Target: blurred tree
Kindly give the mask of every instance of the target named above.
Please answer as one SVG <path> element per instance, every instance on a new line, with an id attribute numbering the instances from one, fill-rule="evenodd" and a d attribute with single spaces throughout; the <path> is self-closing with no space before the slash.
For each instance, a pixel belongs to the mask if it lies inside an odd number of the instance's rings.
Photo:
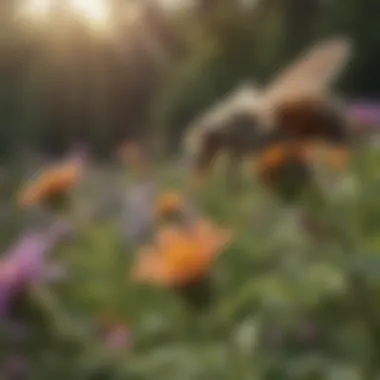
<path id="1" fill-rule="evenodd" d="M 10 83 L 3 87 L 3 93 L 9 105 L 1 107 L 5 119 L 11 108 L 19 109 L 26 95 L 28 99 L 23 120 L 12 120 L 7 122 L 18 126 L 19 131 L 16 136 L 19 142 L 23 137 L 31 143 L 39 141 L 40 146 L 52 153 L 64 152 L 72 142 L 78 140 L 87 140 L 102 151 L 108 151 L 113 145 L 129 135 L 141 135 L 146 127 L 150 108 L 155 94 L 160 86 L 171 62 L 181 54 L 181 44 L 167 16 L 155 2 L 148 0 L 143 3 L 139 2 L 127 9 L 125 2 L 115 1 L 111 3 L 115 20 L 111 27 L 114 27 L 114 34 L 109 36 L 96 33 L 79 20 L 67 17 L 68 13 L 62 9 L 63 3 L 56 1 L 51 21 L 38 25 L 23 22 L 11 22 L 8 33 L 9 40 L 3 44 L 0 65 L 0 75 Z M 37 99 L 41 99 L 39 106 L 35 105 Z M 15 91 L 15 96 L 10 97 L 11 91 Z M 5 138 L 7 147 L 10 138 Z M 30 131 L 34 131 L 34 135 L 30 137 Z M 11 132 L 15 134 L 15 127 Z"/>
<path id="2" fill-rule="evenodd" d="M 285 0 L 283 4 L 285 16 L 284 34 L 284 47 L 287 55 L 292 56 L 299 53 L 301 49 L 305 48 L 314 37 L 316 24 L 319 18 L 319 14 L 321 5 L 321 0 Z"/>
<path id="3" fill-rule="evenodd" d="M 186 125 L 199 113 L 242 81 L 248 79 L 263 83 L 272 77 L 273 73 L 287 63 L 318 35 L 325 36 L 337 33 L 350 34 L 356 45 L 355 58 L 346 76 L 342 78 L 342 87 L 347 94 L 376 96 L 380 90 L 380 75 L 377 69 L 380 58 L 380 30 L 376 20 L 380 5 L 376 0 L 251 0 L 197 0 L 193 7 L 165 13 L 155 1 L 133 2 L 128 11 L 123 11 L 126 1 L 112 0 L 114 36 L 110 37 L 96 35 L 82 24 L 69 19 L 61 8 L 63 3 L 57 0 L 54 22 L 36 25 L 16 21 L 10 16 L 16 2 L 7 0 L 1 3 L 0 72 L 2 87 L 0 91 L 0 116 L 3 125 L 13 126 L 0 131 L 2 150 L 22 141 L 33 144 L 39 141 L 41 146 L 55 152 L 65 150 L 73 140 L 85 139 L 104 152 L 109 151 L 119 140 L 131 136 L 145 138 L 149 133 L 152 139 L 163 138 L 163 128 L 177 141 Z"/>
<path id="4" fill-rule="evenodd" d="M 325 0 L 324 11 L 320 18 L 320 33 L 323 35 L 328 35 L 332 33 L 341 33 L 349 35 L 353 39 L 354 45 L 354 58 L 347 73 L 342 79 L 341 84 L 342 88 L 348 94 L 355 96 L 378 97 L 380 94 L 380 74 L 378 69 L 380 62 L 380 27 L 377 21 L 377 16 L 380 11 L 380 3 L 375 0 L 349 0 L 345 1 L 341 0 Z"/>
<path id="5" fill-rule="evenodd" d="M 279 37 L 281 21 L 281 10 L 276 6 L 279 0 L 269 0 L 251 4 L 249 7 L 237 0 L 233 1 L 217 0 L 210 2 L 198 2 L 199 13 L 194 14 L 195 20 L 187 26 L 187 34 L 190 53 L 173 74 L 166 87 L 167 91 L 161 98 L 156 121 L 160 128 L 166 128 L 170 136 L 171 144 L 176 147 L 184 129 L 196 116 L 222 97 L 242 81 L 261 79 L 271 65 L 279 49 L 276 41 Z"/>

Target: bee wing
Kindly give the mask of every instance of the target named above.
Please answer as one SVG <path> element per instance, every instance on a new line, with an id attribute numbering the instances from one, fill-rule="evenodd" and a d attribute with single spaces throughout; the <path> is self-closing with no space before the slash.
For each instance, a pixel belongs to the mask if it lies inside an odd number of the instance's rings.
<path id="1" fill-rule="evenodd" d="M 219 134 L 223 134 L 226 122 L 234 113 L 240 111 L 253 112 L 260 94 L 259 90 L 249 84 L 246 83 L 236 89 L 221 101 L 215 104 L 198 119 L 188 127 L 188 131 L 185 135 L 184 144 L 184 148 L 187 155 L 197 159 L 198 156 L 202 155 L 202 148 L 208 145 L 207 140 L 214 138 Z"/>
<path id="2" fill-rule="evenodd" d="M 284 71 L 280 73 L 264 92 L 262 100 L 264 108 L 273 108 L 280 102 L 294 98 L 306 96 L 320 96 L 330 89 L 328 88 L 341 72 L 352 55 L 352 43 L 346 38 L 336 37 L 318 44 L 309 50 Z"/>

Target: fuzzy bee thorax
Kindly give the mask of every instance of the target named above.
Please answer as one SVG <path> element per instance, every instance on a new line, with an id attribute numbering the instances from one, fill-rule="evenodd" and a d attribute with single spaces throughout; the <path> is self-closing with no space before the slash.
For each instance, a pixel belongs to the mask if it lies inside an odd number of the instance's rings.
<path id="1" fill-rule="evenodd" d="M 292 101 L 285 101 L 279 105 L 274 113 L 274 127 L 270 133 L 273 141 L 294 140 L 317 140 L 336 145 L 348 145 L 350 141 L 350 130 L 344 109 L 328 99 L 318 98 L 302 98 Z"/>

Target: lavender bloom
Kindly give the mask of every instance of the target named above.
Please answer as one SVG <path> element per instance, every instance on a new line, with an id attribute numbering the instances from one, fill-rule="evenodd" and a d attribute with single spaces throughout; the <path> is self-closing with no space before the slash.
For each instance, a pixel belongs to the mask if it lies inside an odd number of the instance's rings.
<path id="1" fill-rule="evenodd" d="M 351 119 L 365 125 L 371 126 L 380 125 L 380 103 L 377 104 L 373 102 L 366 102 L 362 101 L 364 102 L 359 102 L 351 104 L 348 112 Z"/>
<path id="2" fill-rule="evenodd" d="M 28 364 L 27 360 L 24 356 L 20 355 L 12 355 L 7 358 L 1 372 L 0 375 L 1 378 L 1 373 L 7 379 L 11 380 L 14 379 L 25 379 L 27 378 L 28 370 Z"/>
<path id="3" fill-rule="evenodd" d="M 130 330 L 127 326 L 119 324 L 121 325 L 110 326 L 112 327 L 107 332 L 105 336 L 105 344 L 108 349 L 112 352 L 117 352 L 131 345 L 131 334 Z"/>
<path id="4" fill-rule="evenodd" d="M 157 194 L 157 186 L 154 180 L 148 180 L 131 186 L 127 194 L 125 211 L 123 219 L 123 230 L 129 241 L 140 243 L 149 235 L 154 223 L 154 218 L 155 202 Z"/>
<path id="5" fill-rule="evenodd" d="M 62 275 L 62 270 L 57 264 L 53 265 L 46 262 L 46 257 L 56 243 L 67 236 L 70 231 L 68 227 L 65 223 L 59 221 L 55 223 L 44 232 L 38 232 L 36 231 L 27 233 L 17 244 L 8 251 L 0 262 L 0 317 L 6 315 L 12 300 L 19 292 L 24 290 L 29 284 L 42 281 L 46 281 L 54 279 Z"/>

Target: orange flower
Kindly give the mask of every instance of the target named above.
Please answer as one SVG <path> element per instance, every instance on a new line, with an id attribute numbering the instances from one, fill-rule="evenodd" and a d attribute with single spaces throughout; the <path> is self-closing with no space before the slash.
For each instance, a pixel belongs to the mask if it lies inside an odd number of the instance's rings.
<path id="1" fill-rule="evenodd" d="M 167 191 L 159 196 L 156 202 L 156 214 L 158 218 L 162 218 L 170 215 L 180 213 L 183 207 L 183 201 L 179 193 L 172 191 Z"/>
<path id="2" fill-rule="evenodd" d="M 145 248 L 141 250 L 140 257 L 133 270 L 132 277 L 136 280 L 151 283 L 159 286 L 170 287 L 178 287 L 193 283 L 198 280 L 207 275 L 213 262 L 226 244 L 231 240 L 232 236 L 230 231 L 217 228 L 211 222 L 203 220 L 199 220 L 189 228 L 185 228 L 176 226 L 168 226 L 164 227 L 159 231 L 156 246 Z"/>
<path id="3" fill-rule="evenodd" d="M 45 171 L 22 191 L 19 201 L 20 205 L 24 207 L 30 207 L 52 199 L 54 196 L 60 196 L 65 194 L 78 183 L 82 168 L 81 165 L 75 162 L 68 163 L 53 167 Z"/>
<path id="4" fill-rule="evenodd" d="M 297 199 L 311 179 L 310 174 L 310 166 L 314 152 L 313 144 L 307 143 L 302 144 L 288 143 L 284 143 L 275 145 L 265 150 L 259 158 L 258 169 L 259 176 L 265 185 L 274 190 L 283 198 L 289 200 L 293 200 Z"/>
<path id="5" fill-rule="evenodd" d="M 259 158 L 259 171 L 265 178 L 265 173 L 276 169 L 281 166 L 288 161 L 301 162 L 309 165 L 311 159 L 312 153 L 312 145 L 308 144 L 300 144 L 282 143 L 284 144 L 279 143 L 266 149 Z"/>

